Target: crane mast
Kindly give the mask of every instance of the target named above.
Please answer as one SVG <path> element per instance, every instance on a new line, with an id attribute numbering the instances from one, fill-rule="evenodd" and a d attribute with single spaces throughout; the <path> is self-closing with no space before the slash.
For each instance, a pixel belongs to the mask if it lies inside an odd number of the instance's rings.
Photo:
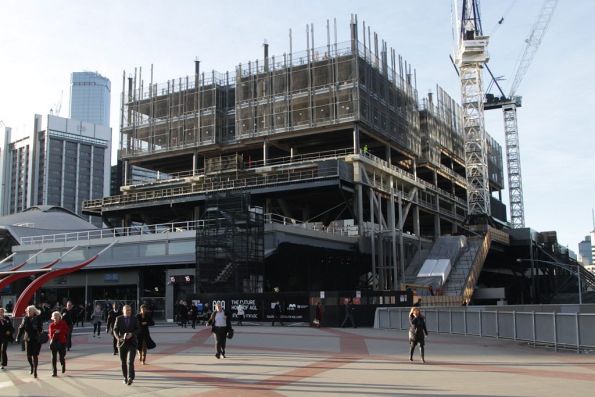
<path id="1" fill-rule="evenodd" d="M 482 86 L 482 69 L 489 59 L 487 51 L 488 37 L 482 35 L 481 23 L 477 0 L 464 0 L 463 2 L 458 49 L 455 59 L 460 74 L 463 117 L 465 162 L 466 166 L 468 214 L 470 219 L 478 216 L 491 215 L 487 147 L 484 116 L 484 98 Z"/>

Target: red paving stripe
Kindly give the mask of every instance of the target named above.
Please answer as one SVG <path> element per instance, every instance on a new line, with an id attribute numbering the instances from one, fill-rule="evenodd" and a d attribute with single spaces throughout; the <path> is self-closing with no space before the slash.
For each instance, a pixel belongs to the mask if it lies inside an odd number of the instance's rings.
<path id="1" fill-rule="evenodd" d="M 340 337 L 340 352 L 344 354 L 365 356 L 369 355 L 369 353 L 366 342 L 366 338 L 362 336 L 355 334 L 334 329 L 329 328 L 324 330 L 329 333 L 335 336 Z"/>
<path id="2" fill-rule="evenodd" d="M 219 388 L 216 390 L 211 390 L 196 394 L 193 396 L 206 396 L 210 397 L 227 396 L 278 396 L 283 395 L 273 391 L 275 389 L 289 385 L 320 374 L 330 370 L 336 369 L 356 361 L 355 359 L 347 359 L 343 356 L 332 356 L 325 360 L 315 362 L 309 365 L 302 367 L 293 369 L 253 383 L 242 383 L 239 386 L 240 381 L 232 379 L 209 377 L 201 377 L 210 383 L 209 386 Z M 172 372 L 170 376 L 178 378 L 181 377 L 176 372 Z M 201 380 L 197 378 L 196 381 Z"/>

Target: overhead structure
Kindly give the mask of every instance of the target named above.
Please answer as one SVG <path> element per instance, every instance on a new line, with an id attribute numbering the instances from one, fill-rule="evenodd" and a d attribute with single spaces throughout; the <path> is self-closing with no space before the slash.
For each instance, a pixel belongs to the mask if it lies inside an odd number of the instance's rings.
<path id="1" fill-rule="evenodd" d="M 510 224 L 513 229 L 525 227 L 522 181 L 517 115 L 516 109 L 522 105 L 522 97 L 515 95 L 516 91 L 525 75 L 540 45 L 549 24 L 558 0 L 545 0 L 537 20 L 533 26 L 520 61 L 508 96 L 503 95 L 497 98 L 493 95 L 486 95 L 486 102 L 484 106 L 486 110 L 503 108 L 508 179 L 510 215 Z"/>
<path id="2" fill-rule="evenodd" d="M 482 69 L 489 59 L 487 51 L 488 37 L 482 35 L 478 1 L 472 0 L 463 0 L 459 40 L 455 61 L 460 74 L 463 117 L 465 162 L 466 168 L 468 214 L 470 219 L 476 218 L 483 215 L 491 216 L 487 147 L 483 105 L 484 99 L 482 84 Z"/>

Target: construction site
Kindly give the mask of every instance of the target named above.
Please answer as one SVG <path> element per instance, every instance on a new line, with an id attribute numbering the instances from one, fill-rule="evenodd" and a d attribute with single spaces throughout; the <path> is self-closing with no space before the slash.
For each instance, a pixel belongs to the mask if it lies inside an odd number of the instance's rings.
<path id="1" fill-rule="evenodd" d="M 472 305 L 471 312 L 490 306 L 522 305 L 538 311 L 541 304 L 554 304 L 560 312 L 570 305 L 595 302 L 595 278 L 559 243 L 555 230 L 537 231 L 525 222 L 517 110 L 525 104 L 516 92 L 545 34 L 558 0 L 542 0 L 542 8 L 528 36 L 509 92 L 504 92 L 502 79 L 487 64 L 500 54 L 488 52 L 491 37 L 483 32 L 477 0 L 454 1 L 453 51 L 448 69 L 451 80 L 430 81 L 431 91 L 420 94 L 422 67 L 406 60 L 354 13 L 342 27 L 329 19 L 321 29 L 307 24 L 304 44 L 294 50 L 294 33 L 289 29 L 288 47 L 271 49 L 266 41 L 251 61 L 233 60 L 234 70 L 219 72 L 205 68 L 206 62 L 188 54 L 188 73 L 162 82 L 151 64 L 121 73 L 120 141 L 111 195 L 78 202 L 83 214 L 103 222 L 99 228 L 57 205 L 38 205 L 0 219 L 0 302 L 19 316 L 30 303 L 51 305 L 68 300 L 87 305 L 149 305 L 156 320 L 174 322 L 188 314 L 188 304 L 208 313 L 207 305 L 224 304 L 229 311 L 244 305 L 246 321 L 283 321 L 319 325 L 311 321 L 320 302 L 324 307 L 324 326 L 339 326 L 350 301 L 357 307 L 357 325 L 373 326 L 379 306 L 403 306 L 383 313 L 390 329 L 413 304 L 447 308 Z M 486 128 L 486 112 L 501 111 L 503 126 Z M 416 35 L 402 37 L 420 48 Z M 445 90 L 454 80 L 461 88 Z"/>
<path id="2" fill-rule="evenodd" d="M 204 72 L 196 60 L 193 74 L 161 83 L 154 82 L 152 65 L 148 81 L 141 68 L 122 80 L 121 149 L 123 180 L 119 195 L 84 202 L 84 213 L 101 216 L 108 226 L 126 228 L 175 222 L 206 220 L 197 232 L 196 292 L 260 293 L 273 290 L 292 291 L 356 290 L 399 291 L 413 288 L 427 303 L 459 305 L 473 301 L 518 303 L 551 301 L 557 294 L 571 289 L 576 276 L 567 254 L 551 233 L 539 233 L 509 220 L 501 195 L 505 186 L 502 147 L 482 128 L 483 94 L 477 92 L 483 38 L 467 34 L 460 64 L 464 108 L 437 84 L 435 91 L 420 99 L 417 89 L 415 69 L 353 15 L 349 28 L 351 41 L 342 43 L 331 40 L 331 23 L 327 23 L 327 45 L 315 47 L 313 25 L 308 29 L 307 50 L 293 53 L 291 38 L 288 53 L 271 57 L 266 43 L 262 60 L 239 64 L 233 72 Z M 142 181 L 132 178 L 134 169 L 150 170 Z M 582 279 L 592 287 L 594 280 L 586 273 Z M 566 288 L 551 288 L 565 282 Z"/>

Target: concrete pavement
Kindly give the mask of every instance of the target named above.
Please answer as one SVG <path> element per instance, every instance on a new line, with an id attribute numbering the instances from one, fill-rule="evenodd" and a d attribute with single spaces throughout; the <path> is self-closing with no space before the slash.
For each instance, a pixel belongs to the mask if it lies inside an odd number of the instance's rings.
<path id="1" fill-rule="evenodd" d="M 38 380 L 31 377 L 25 355 L 17 345 L 10 346 L 8 367 L 0 373 L 0 396 L 195 396 L 298 396 L 309 395 L 342 396 L 350 395 L 379 396 L 592 396 L 595 389 L 595 356 L 535 348 L 507 340 L 483 339 L 476 337 L 429 334 L 426 348 L 426 364 L 420 364 L 418 350 L 413 363 L 408 362 L 407 332 L 394 330 L 291 327 L 271 327 L 267 325 L 235 327 L 235 337 L 228 341 L 227 358 L 218 360 L 214 356 L 214 343 L 208 328 L 182 328 L 174 326 L 152 327 L 152 335 L 158 346 L 148 354 L 147 365 L 139 365 L 137 358 L 135 383 L 131 386 L 123 385 L 118 357 L 112 355 L 111 338 L 105 334 L 100 338 L 92 338 L 91 333 L 75 328 L 74 347 L 67 355 L 67 372 L 52 379 L 49 348 L 47 344 L 42 347 Z"/>

